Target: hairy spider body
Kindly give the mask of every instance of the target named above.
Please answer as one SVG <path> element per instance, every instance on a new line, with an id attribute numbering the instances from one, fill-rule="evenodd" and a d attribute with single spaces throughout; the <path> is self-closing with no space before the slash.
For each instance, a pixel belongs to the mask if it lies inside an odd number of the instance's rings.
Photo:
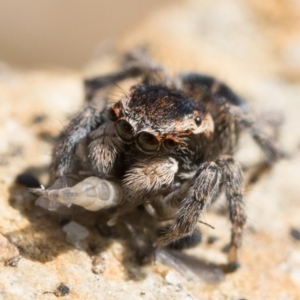
<path id="1" fill-rule="evenodd" d="M 270 163 L 276 161 L 281 155 L 274 142 L 264 131 L 261 121 L 248 109 L 243 100 L 234 93 L 230 88 L 211 77 L 194 73 L 181 74 L 174 78 L 170 78 L 164 69 L 139 52 L 133 52 L 125 56 L 122 70 L 109 75 L 90 79 L 85 81 L 88 104 L 80 114 L 74 118 L 62 133 L 53 153 L 52 174 L 55 179 L 64 177 L 72 165 L 72 158 L 79 148 L 84 148 L 84 153 L 80 155 L 89 161 L 97 177 L 116 182 L 123 191 L 122 201 L 116 202 L 116 211 L 111 217 L 110 224 L 114 224 L 119 216 L 133 209 L 142 203 L 155 218 L 162 212 L 165 216 L 170 209 L 177 214 L 170 214 L 174 221 L 165 234 L 160 237 L 154 242 L 154 246 L 165 246 L 192 233 L 208 205 L 218 197 L 222 186 L 224 186 L 229 208 L 232 231 L 229 255 L 229 263 L 234 266 L 237 261 L 237 249 L 241 244 L 242 232 L 246 219 L 243 198 L 243 177 L 239 164 L 232 158 L 241 130 L 247 129 L 266 154 Z M 98 92 L 120 81 L 132 77 L 141 77 L 141 82 L 131 88 L 129 93 L 108 108 L 104 107 L 105 97 L 98 97 Z M 39 193 L 47 197 L 46 193 L 39 190 Z M 76 204 L 81 205 L 77 199 Z"/>

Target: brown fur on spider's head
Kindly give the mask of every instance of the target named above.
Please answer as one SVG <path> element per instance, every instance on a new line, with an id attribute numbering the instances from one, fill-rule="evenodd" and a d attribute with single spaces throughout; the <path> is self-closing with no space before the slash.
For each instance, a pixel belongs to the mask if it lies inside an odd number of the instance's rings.
<path id="1" fill-rule="evenodd" d="M 161 150 L 171 151 L 185 144 L 186 137 L 196 134 L 210 135 L 214 130 L 213 121 L 210 114 L 205 112 L 203 107 L 188 98 L 178 90 L 173 89 L 160 85 L 147 86 L 142 85 L 132 87 L 130 95 L 124 97 L 116 103 L 108 110 L 108 118 L 116 124 L 116 132 L 123 141 L 129 143 L 136 142 L 138 148 L 142 151 L 148 153 L 155 152 Z"/>

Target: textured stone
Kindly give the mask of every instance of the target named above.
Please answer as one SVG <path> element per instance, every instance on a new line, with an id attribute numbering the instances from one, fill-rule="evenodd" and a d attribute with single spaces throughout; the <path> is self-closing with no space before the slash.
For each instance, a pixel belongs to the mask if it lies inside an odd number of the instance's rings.
<path id="1" fill-rule="evenodd" d="M 18 256 L 19 254 L 19 252 L 16 246 L 11 243 L 1 234 L 0 235 L 0 262 L 5 262 L 10 260 Z"/>
<path id="2" fill-rule="evenodd" d="M 173 268 L 158 261 L 140 267 L 136 262 L 134 252 L 126 235 L 122 233 L 103 236 L 96 230 L 103 215 L 86 211 L 71 218 L 90 232 L 85 241 L 89 247 L 85 250 L 79 250 L 68 244 L 62 228 L 69 220 L 47 212 L 34 205 L 35 197 L 27 192 L 26 188 L 13 182 L 20 173 L 33 174 L 42 184 L 46 183 L 53 139 L 67 122 L 67 118 L 79 109 L 83 102 L 82 77 L 80 72 L 52 71 L 47 70 L 18 72 L 5 67 L 0 70 L 0 177 L 0 245 L 8 254 L 2 261 L 22 255 L 15 268 L 0 262 L 0 299 L 55 299 L 62 286 L 68 287 L 69 292 L 64 294 L 63 299 L 278 299 L 300 299 L 300 279 L 299 243 L 290 236 L 290 228 L 299 228 L 300 128 L 300 71 L 298 54 L 300 25 L 300 7 L 297 1 L 259 0 L 242 1 L 234 0 L 223 1 L 191 0 L 161 10 L 151 16 L 132 31 L 118 43 L 117 48 L 125 50 L 141 44 L 149 44 L 151 53 L 157 60 L 161 61 L 173 72 L 191 70 L 210 74 L 223 80 L 247 99 L 252 106 L 258 109 L 273 109 L 281 111 L 285 116 L 279 141 L 288 156 L 257 182 L 246 194 L 248 221 L 245 231 L 243 247 L 240 252 L 241 267 L 234 273 L 226 274 L 224 279 L 212 284 L 207 282 L 211 271 L 207 269 L 208 276 L 203 276 L 201 267 L 209 263 L 222 266 L 226 261 L 226 254 L 221 251 L 229 241 L 230 223 L 226 215 L 221 215 L 220 201 L 205 214 L 205 221 L 214 226 L 215 230 L 202 225 L 203 242 L 195 248 L 185 251 L 193 260 L 195 269 L 199 266 L 199 276 L 188 280 Z M 236 157 L 247 167 L 264 157 L 251 140 L 244 138 Z M 103 73 L 112 69 L 114 57 L 109 54 L 98 60 L 92 61 L 86 69 L 85 74 Z M 216 238 L 213 244 L 206 242 L 212 234 Z"/>

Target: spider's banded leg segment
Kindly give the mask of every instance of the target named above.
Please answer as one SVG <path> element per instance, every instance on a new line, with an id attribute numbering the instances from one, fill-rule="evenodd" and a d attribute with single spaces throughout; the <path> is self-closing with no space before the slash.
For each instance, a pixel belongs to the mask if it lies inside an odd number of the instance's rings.
<path id="1" fill-rule="evenodd" d="M 220 167 L 215 162 L 207 162 L 202 164 L 196 174 L 196 177 L 193 184 L 189 190 L 186 197 L 183 201 L 177 217 L 175 221 L 165 235 L 157 239 L 154 246 L 164 246 L 173 242 L 187 235 L 191 235 L 198 222 L 201 215 L 208 205 L 216 198 L 219 193 L 220 187 L 222 180 L 222 172 Z"/>
<path id="2" fill-rule="evenodd" d="M 223 176 L 222 181 L 225 186 L 226 190 L 226 197 L 228 202 L 229 208 L 230 218 L 232 225 L 232 229 L 230 246 L 229 253 L 229 267 L 234 270 L 238 265 L 237 254 L 237 250 L 241 245 L 243 228 L 246 221 L 246 217 L 244 204 L 243 199 L 243 177 L 240 165 L 230 156 L 223 155 L 217 159 L 216 163 L 222 168 L 222 172 Z"/>
<path id="3" fill-rule="evenodd" d="M 51 167 L 54 178 L 64 175 L 67 171 L 70 165 L 72 155 L 76 151 L 76 146 L 80 140 L 86 137 L 89 133 L 100 125 L 105 121 L 104 116 L 104 112 L 106 101 L 103 99 L 102 103 L 98 103 L 98 105 L 87 105 L 82 112 L 72 119 L 64 131 L 61 133 L 58 141 L 54 148 L 53 153 L 52 165 Z"/>

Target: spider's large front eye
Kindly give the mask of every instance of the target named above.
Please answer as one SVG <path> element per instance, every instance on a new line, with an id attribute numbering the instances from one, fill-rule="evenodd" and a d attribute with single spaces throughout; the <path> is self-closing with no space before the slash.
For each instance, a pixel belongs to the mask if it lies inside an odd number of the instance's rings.
<path id="1" fill-rule="evenodd" d="M 144 151 L 149 152 L 156 152 L 159 146 L 159 142 L 155 136 L 147 132 L 142 132 L 138 135 L 137 140 L 138 144 Z"/>
<path id="2" fill-rule="evenodd" d="M 133 128 L 128 122 L 124 120 L 120 120 L 117 124 L 116 127 L 117 133 L 120 137 L 122 139 L 127 142 L 131 142 L 133 139 Z"/>
<path id="3" fill-rule="evenodd" d="M 178 145 L 178 143 L 172 139 L 168 138 L 170 139 L 166 139 L 164 142 L 164 144 L 163 144 L 166 149 L 170 151 L 174 150 Z"/>

